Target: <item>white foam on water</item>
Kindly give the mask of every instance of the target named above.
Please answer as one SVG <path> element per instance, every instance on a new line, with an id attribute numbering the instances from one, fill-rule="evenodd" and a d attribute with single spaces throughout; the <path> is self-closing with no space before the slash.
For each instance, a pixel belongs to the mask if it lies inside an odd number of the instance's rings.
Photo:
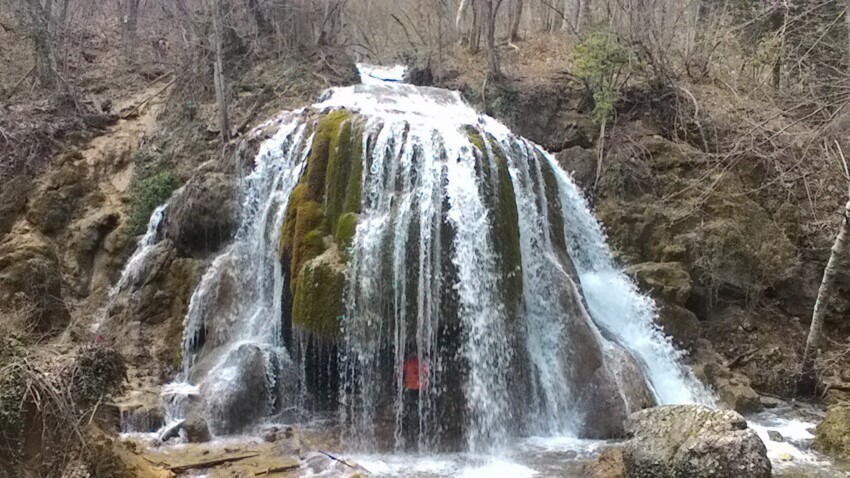
<path id="1" fill-rule="evenodd" d="M 375 478 L 415 477 L 454 478 L 530 478 L 540 476 L 539 472 L 529 467 L 509 459 L 490 456 L 482 456 L 463 454 L 425 455 L 414 455 L 397 454 L 393 455 L 365 455 L 352 457 L 351 461 L 363 467 Z"/>
<path id="2" fill-rule="evenodd" d="M 369 85 L 379 84 L 389 82 L 403 82 L 407 69 L 402 65 L 386 66 L 374 65 L 362 63 L 358 63 L 356 66 L 360 75 L 361 83 Z"/>
<path id="3" fill-rule="evenodd" d="M 824 465 L 828 463 L 809 449 L 814 436 L 809 430 L 814 428 L 816 424 L 795 418 L 787 418 L 767 413 L 762 413 L 748 420 L 749 427 L 755 431 L 764 443 L 769 457 L 775 466 L 782 467 L 797 464 Z M 783 442 L 773 441 L 769 435 L 770 430 L 777 432 L 782 436 Z"/>

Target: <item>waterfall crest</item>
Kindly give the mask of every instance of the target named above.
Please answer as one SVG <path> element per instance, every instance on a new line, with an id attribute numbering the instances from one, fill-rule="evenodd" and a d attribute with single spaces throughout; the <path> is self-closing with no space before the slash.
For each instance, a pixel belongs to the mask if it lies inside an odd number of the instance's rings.
<path id="1" fill-rule="evenodd" d="M 241 226 L 232 245 L 214 260 L 192 297 L 185 323 L 181 380 L 197 386 L 198 403 L 214 434 L 238 433 L 264 419 L 292 420 L 293 414 L 326 412 L 339 419 L 345 440 L 355 449 L 396 448 L 489 450 L 506 444 L 510 436 L 534 434 L 605 438 L 622 434 L 622 420 L 629 412 L 657 403 L 709 402 L 711 397 L 679 362 L 679 355 L 654 324 L 654 306 L 614 264 L 600 227 L 574 183 L 547 152 L 466 105 L 458 93 L 441 89 L 377 83 L 328 90 L 315 106 L 283 114 L 253 134 L 266 135 L 243 186 Z M 420 379 L 412 389 L 407 379 L 412 362 Z"/>

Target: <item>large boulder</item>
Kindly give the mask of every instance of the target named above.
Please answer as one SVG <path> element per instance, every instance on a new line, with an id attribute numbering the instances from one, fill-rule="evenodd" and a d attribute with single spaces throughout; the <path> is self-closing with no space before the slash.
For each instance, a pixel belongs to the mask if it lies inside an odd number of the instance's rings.
<path id="1" fill-rule="evenodd" d="M 206 377 L 200 385 L 200 394 L 203 398 L 203 408 L 210 430 L 216 435 L 225 435 L 237 433 L 259 418 L 267 415 L 270 410 L 272 392 L 268 378 L 266 355 L 258 346 L 250 344 L 241 344 L 229 353 Z"/>
<path id="2" fill-rule="evenodd" d="M 216 172 L 197 174 L 188 182 L 184 188 L 176 193 L 166 212 L 165 223 L 165 236 L 174 242 L 179 255 L 186 257 L 204 256 L 219 249 L 224 243 L 230 240 L 237 226 L 239 208 L 238 203 L 237 185 L 234 176 Z"/>
<path id="3" fill-rule="evenodd" d="M 814 446 L 819 450 L 839 457 L 846 458 L 850 457 L 850 404 L 844 403 L 830 406 L 824 419 L 816 428 L 816 435 Z"/>
<path id="4" fill-rule="evenodd" d="M 746 421 L 740 414 L 729 410 L 717 410 L 697 405 L 676 405 L 651 408 L 632 414 L 626 422 L 625 428 L 631 439 L 625 443 L 624 458 L 627 478 L 771 478 L 772 467 L 764 444 L 754 430 L 748 428 Z"/>

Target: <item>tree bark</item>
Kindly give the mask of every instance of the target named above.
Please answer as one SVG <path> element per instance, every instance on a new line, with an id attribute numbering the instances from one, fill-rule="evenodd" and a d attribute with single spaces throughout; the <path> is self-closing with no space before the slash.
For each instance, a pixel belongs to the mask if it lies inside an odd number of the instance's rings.
<path id="1" fill-rule="evenodd" d="M 140 0 L 129 0 L 126 16 L 124 19 L 124 34 L 125 50 L 128 62 L 133 60 L 136 44 L 136 39 L 138 20 L 138 16 Z"/>
<path id="2" fill-rule="evenodd" d="M 485 13 L 487 24 L 487 53 L 489 74 L 493 80 L 500 80 L 503 76 L 501 70 L 500 60 L 495 40 L 496 18 L 501 0 L 485 0 Z"/>
<path id="3" fill-rule="evenodd" d="M 213 23 L 215 42 L 214 82 L 218 111 L 218 120 L 222 143 L 225 144 L 230 140 L 230 130 L 229 126 L 224 75 L 223 68 L 222 38 L 221 11 L 220 1 L 216 0 L 213 15 Z"/>
<path id="4" fill-rule="evenodd" d="M 509 35 L 509 41 L 512 42 L 516 41 L 518 38 L 518 34 L 523 11 L 523 0 L 514 0 L 513 6 L 514 6 L 512 13 L 511 23 Z"/>
<path id="5" fill-rule="evenodd" d="M 812 395 L 817 392 L 818 380 L 815 364 L 828 302 L 835 292 L 835 280 L 838 274 L 841 260 L 848 257 L 848 223 L 850 219 L 850 199 L 843 210 L 844 217 L 839 232 L 831 249 L 831 254 L 825 270 L 814 307 L 810 328 L 802 361 L 801 372 L 797 386 L 798 393 L 805 395 Z"/>
<path id="6" fill-rule="evenodd" d="M 57 80 L 53 62 L 53 52 L 49 29 L 49 24 L 48 13 L 42 6 L 39 0 L 27 0 L 27 13 L 29 17 L 30 28 L 30 32 L 34 47 L 35 53 L 35 64 L 36 75 L 42 87 L 47 88 L 55 88 Z"/>
<path id="7" fill-rule="evenodd" d="M 259 4 L 257 0 L 248 0 L 249 9 L 250 9 L 254 17 L 259 36 L 264 37 L 270 35 L 273 30 L 269 22 Z"/>

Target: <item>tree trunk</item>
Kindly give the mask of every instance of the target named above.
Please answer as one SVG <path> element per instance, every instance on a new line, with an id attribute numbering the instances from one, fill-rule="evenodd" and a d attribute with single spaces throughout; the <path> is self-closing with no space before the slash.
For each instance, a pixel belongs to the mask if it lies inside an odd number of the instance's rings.
<path id="1" fill-rule="evenodd" d="M 492 79 L 497 80 L 502 79 L 501 65 L 495 40 L 496 18 L 498 9 L 502 0 L 495 0 L 485 0 L 485 14 L 487 29 L 487 53 L 489 73 Z"/>
<path id="2" fill-rule="evenodd" d="M 580 8 L 577 28 L 580 33 L 587 33 L 589 29 L 593 26 L 592 0 L 580 0 Z"/>
<path id="3" fill-rule="evenodd" d="M 514 6 L 512 13 L 511 23 L 509 35 L 509 41 L 512 42 L 516 41 L 518 38 L 518 34 L 523 11 L 523 0 L 514 0 L 513 6 Z"/>
<path id="4" fill-rule="evenodd" d="M 270 23 L 261 8 L 257 0 L 248 0 L 249 9 L 250 9 L 253 15 L 259 36 L 264 37 L 270 35 L 273 31 Z"/>
<path id="5" fill-rule="evenodd" d="M 49 31 L 49 24 L 48 13 L 42 6 L 39 0 L 27 0 L 27 13 L 29 17 L 30 31 L 33 42 L 35 53 L 35 69 L 36 75 L 42 87 L 50 89 L 56 86 L 56 74 L 53 63 L 53 57 L 52 44 Z"/>
<path id="6" fill-rule="evenodd" d="M 226 93 L 225 83 L 223 70 L 222 37 L 221 12 L 220 1 L 215 1 L 213 17 L 213 22 L 215 42 L 214 83 L 216 97 L 218 109 L 218 120 L 222 143 L 224 144 L 228 142 L 230 138 L 230 133 L 227 108 Z"/>
<path id="7" fill-rule="evenodd" d="M 138 16 L 140 0 L 129 0 L 126 16 L 124 19 L 124 34 L 125 50 L 128 61 L 132 61 L 134 57 L 138 20 Z"/>
<path id="8" fill-rule="evenodd" d="M 463 19 L 468 8 L 470 0 L 461 0 L 457 12 L 455 22 L 455 27 L 457 32 L 459 36 L 463 37 L 462 30 L 462 25 Z"/>
<path id="9" fill-rule="evenodd" d="M 840 268 L 839 264 L 843 258 L 848 257 L 848 221 L 850 221 L 850 199 L 843 210 L 844 216 L 841 227 L 831 250 L 831 254 L 825 270 L 814 307 L 810 328 L 802 361 L 801 372 L 797 386 L 798 393 L 805 395 L 812 395 L 817 392 L 818 380 L 815 364 L 817 357 L 823 323 L 826 313 L 828 301 L 834 295 L 835 280 Z"/>

